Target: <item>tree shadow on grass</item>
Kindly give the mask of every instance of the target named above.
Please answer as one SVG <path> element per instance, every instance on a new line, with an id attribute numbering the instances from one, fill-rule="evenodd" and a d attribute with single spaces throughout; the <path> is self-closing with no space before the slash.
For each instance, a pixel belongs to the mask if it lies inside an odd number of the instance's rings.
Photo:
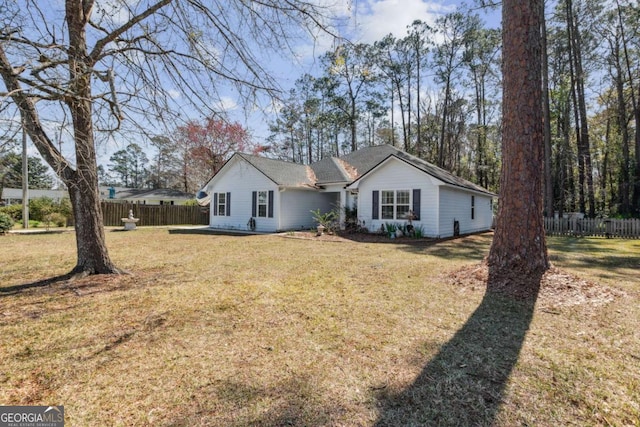
<path id="1" fill-rule="evenodd" d="M 377 398 L 381 410 L 376 426 L 486 426 L 494 424 L 503 400 L 508 379 L 517 361 L 533 315 L 536 297 L 521 302 L 495 293 L 487 293 L 479 306 L 459 331 L 439 351 L 429 362 L 415 381 L 407 388 L 397 393 L 385 390 L 379 393 Z"/>
<path id="2" fill-rule="evenodd" d="M 4 297 L 14 295 L 33 289 L 49 287 L 55 285 L 59 284 L 63 284 L 67 282 L 75 276 L 71 272 L 63 275 L 53 277 L 29 283 L 22 284 L 4 287 L 0 287 L 0 297 Z"/>

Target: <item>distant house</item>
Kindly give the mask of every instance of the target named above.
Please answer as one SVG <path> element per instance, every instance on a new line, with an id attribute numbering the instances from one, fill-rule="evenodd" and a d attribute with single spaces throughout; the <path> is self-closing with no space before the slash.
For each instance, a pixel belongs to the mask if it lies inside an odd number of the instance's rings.
<path id="1" fill-rule="evenodd" d="M 189 201 L 195 200 L 195 195 L 177 190 L 167 189 L 137 189 L 121 187 L 115 187 L 99 186 L 101 200 L 107 201 L 137 203 L 155 205 L 182 205 Z"/>
<path id="2" fill-rule="evenodd" d="M 52 199 L 55 202 L 60 202 L 61 199 L 68 198 L 68 192 L 64 190 L 32 189 L 28 189 L 28 196 L 29 200 L 45 197 Z M 22 193 L 22 189 L 12 188 L 3 188 L 1 198 L 2 204 L 6 205 L 17 204 L 21 204 L 23 195 Z"/>
<path id="3" fill-rule="evenodd" d="M 136 189 L 121 187 L 113 187 L 99 186 L 100 199 L 107 201 L 137 203 L 155 205 L 182 205 L 189 201 L 195 200 L 195 195 L 177 190 L 167 189 Z M 52 199 L 57 202 L 64 198 L 69 198 L 67 190 L 41 190 L 29 189 L 29 200 L 43 197 L 47 197 Z M 13 188 L 2 188 L 2 203 L 6 205 L 22 203 L 22 190 Z"/>
<path id="4" fill-rule="evenodd" d="M 210 227 L 222 229 L 253 229 L 263 232 L 271 232 L 311 228 L 315 226 L 310 210 L 318 209 L 322 212 L 330 211 L 337 206 L 357 209 L 358 219 L 369 231 L 377 231 L 387 223 L 406 223 L 411 215 L 413 225 L 421 227 L 425 236 L 444 237 L 486 230 L 491 227 L 493 218 L 492 201 L 496 195 L 483 188 L 389 145 L 382 145 L 361 149 L 341 157 L 330 157 L 307 166 L 240 153 L 235 153 L 203 188 L 210 205 Z"/>

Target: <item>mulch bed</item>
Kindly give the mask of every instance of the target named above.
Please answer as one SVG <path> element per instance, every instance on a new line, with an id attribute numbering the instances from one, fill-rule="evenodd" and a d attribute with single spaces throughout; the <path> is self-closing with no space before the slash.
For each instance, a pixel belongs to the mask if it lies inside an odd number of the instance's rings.
<path id="1" fill-rule="evenodd" d="M 599 306 L 607 304 L 626 295 L 624 291 L 595 283 L 585 280 L 575 275 L 554 267 L 552 267 L 542 276 L 536 304 L 541 309 L 548 311 L 565 307 L 581 305 Z M 465 267 L 452 273 L 448 274 L 447 278 L 453 286 L 464 289 L 486 288 L 488 277 L 488 266 L 484 262 Z"/>
<path id="2" fill-rule="evenodd" d="M 387 234 L 373 233 L 352 233 L 342 232 L 330 234 L 326 233 L 319 236 L 315 231 L 294 231 L 292 232 L 286 232 L 279 234 L 284 237 L 299 239 L 320 241 L 341 242 L 353 241 L 367 243 L 382 243 L 395 244 L 418 245 L 432 244 L 442 239 L 424 238 L 401 237 L 392 239 Z"/>

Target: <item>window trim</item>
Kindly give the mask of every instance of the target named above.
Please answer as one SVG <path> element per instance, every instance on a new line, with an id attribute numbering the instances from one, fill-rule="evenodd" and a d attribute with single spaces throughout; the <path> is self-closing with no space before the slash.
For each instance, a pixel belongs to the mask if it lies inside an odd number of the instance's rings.
<path id="1" fill-rule="evenodd" d="M 226 207 L 227 203 L 226 196 L 226 192 L 219 192 L 217 195 L 217 203 L 216 208 L 217 216 L 226 216 Z"/>
<path id="2" fill-rule="evenodd" d="M 258 190 L 256 194 L 256 217 L 261 218 L 268 218 L 269 208 L 269 192 L 266 190 Z M 264 203 L 261 203 L 260 200 L 261 194 L 264 194 Z M 262 216 L 260 206 L 264 206 L 264 213 Z"/>
<path id="3" fill-rule="evenodd" d="M 412 189 L 395 189 L 393 190 L 379 190 L 380 192 L 378 210 L 378 217 L 382 220 L 403 220 L 407 219 L 405 214 L 401 217 L 399 217 L 398 212 L 398 206 L 407 206 L 407 213 L 412 211 L 412 207 L 413 197 L 413 193 Z M 407 203 L 398 204 L 398 192 L 405 192 L 408 197 Z M 393 213 L 393 217 L 390 218 L 383 215 L 383 207 L 388 207 L 392 205 Z M 384 203 L 385 200 L 384 193 L 393 193 L 393 203 Z"/>

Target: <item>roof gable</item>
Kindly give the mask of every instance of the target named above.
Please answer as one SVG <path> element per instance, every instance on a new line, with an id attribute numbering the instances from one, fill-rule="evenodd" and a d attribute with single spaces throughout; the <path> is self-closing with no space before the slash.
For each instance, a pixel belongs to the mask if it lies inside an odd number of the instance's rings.
<path id="1" fill-rule="evenodd" d="M 381 146 L 368 147 L 354 152 L 342 157 L 345 161 L 350 162 L 358 169 L 358 176 L 349 186 L 362 179 L 366 175 L 372 172 L 389 158 L 394 157 L 437 179 L 443 183 L 465 189 L 490 195 L 494 194 L 482 187 L 455 175 L 428 162 L 389 145 L 379 145 Z"/>
<path id="2" fill-rule="evenodd" d="M 225 170 L 238 161 L 244 161 L 253 167 L 276 185 L 286 187 L 311 187 L 315 186 L 316 178 L 312 169 L 308 166 L 280 160 L 242 153 L 235 153 L 207 183 L 205 187 Z"/>
<path id="3" fill-rule="evenodd" d="M 235 153 L 211 179 L 207 185 L 233 161 L 242 160 L 248 163 L 254 167 L 277 185 L 285 187 L 316 187 L 324 184 L 335 183 L 343 183 L 349 187 L 373 171 L 388 159 L 394 157 L 427 174 L 446 184 L 471 191 L 492 195 L 495 195 L 484 188 L 457 176 L 417 157 L 389 145 L 379 145 L 375 146 L 365 147 L 340 157 L 327 157 L 310 165 L 305 165 L 253 155 L 241 153 Z"/>

